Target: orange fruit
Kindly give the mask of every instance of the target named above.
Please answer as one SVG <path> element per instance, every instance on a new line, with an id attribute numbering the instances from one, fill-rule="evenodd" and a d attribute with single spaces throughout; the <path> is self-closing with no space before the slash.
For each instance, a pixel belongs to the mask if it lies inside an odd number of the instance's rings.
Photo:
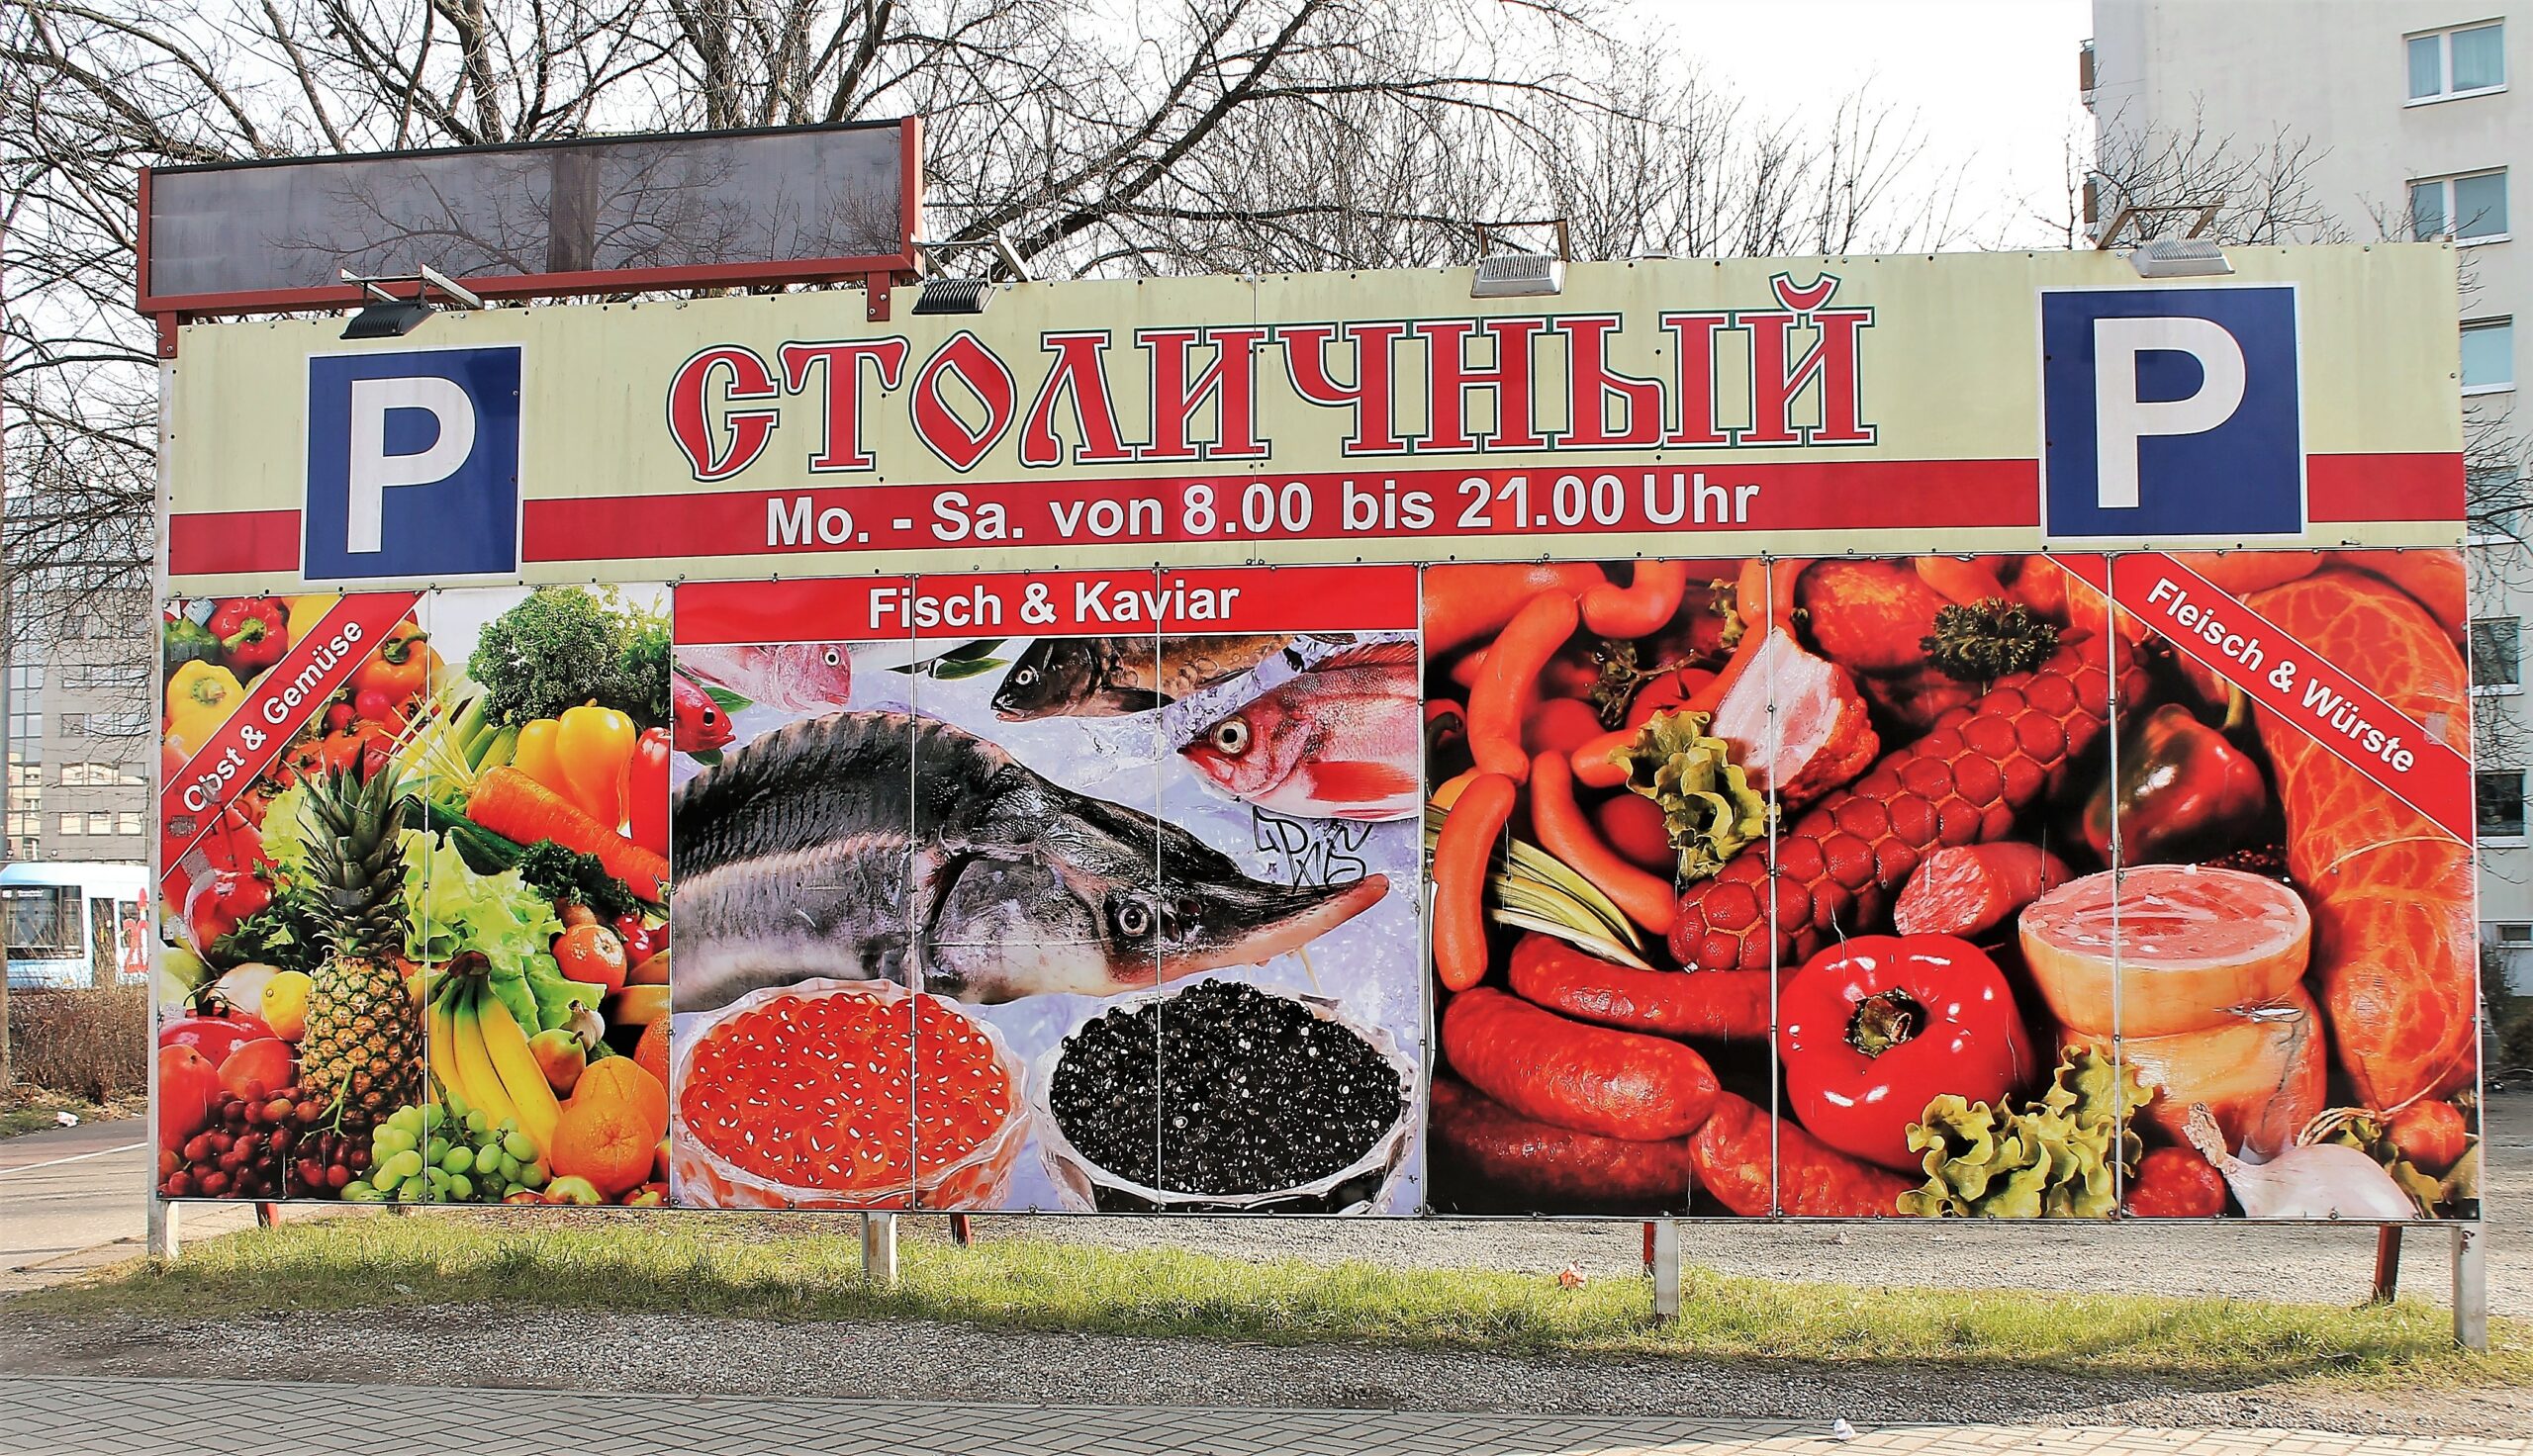
<path id="1" fill-rule="evenodd" d="M 565 1107 L 552 1135 L 547 1160 L 554 1178 L 585 1178 L 607 1198 L 615 1197 L 645 1182 L 651 1173 L 658 1138 L 639 1113 L 618 1099 L 587 1100 L 578 1095 Z"/>
<path id="2" fill-rule="evenodd" d="M 643 1031 L 633 1056 L 635 1063 L 652 1074 L 665 1088 L 670 1078 L 670 1022 L 666 1017 L 651 1022 Z"/>
<path id="3" fill-rule="evenodd" d="M 575 1088 L 570 1106 L 611 1104 L 622 1107 L 650 1129 L 652 1143 L 669 1133 L 669 1102 L 665 1082 L 631 1057 L 612 1056 L 588 1064 Z"/>

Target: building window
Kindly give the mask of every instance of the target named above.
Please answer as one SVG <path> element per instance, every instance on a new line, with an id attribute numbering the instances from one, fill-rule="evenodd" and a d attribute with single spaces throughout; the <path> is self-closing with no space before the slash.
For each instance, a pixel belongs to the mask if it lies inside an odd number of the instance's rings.
<path id="1" fill-rule="evenodd" d="M 2500 945 L 2519 946 L 2533 946 L 2533 924 L 2523 923 L 2501 923 L 2496 928 L 2496 939 Z"/>
<path id="2" fill-rule="evenodd" d="M 2511 318 L 2464 323 L 2461 330 L 2461 389 L 2466 395 L 2505 391 L 2513 388 L 2512 368 L 2513 356 Z"/>
<path id="3" fill-rule="evenodd" d="M 116 812 L 116 834 L 127 836 L 136 836 L 141 833 L 141 816 L 138 811 L 122 810 Z"/>
<path id="4" fill-rule="evenodd" d="M 2410 37 L 2406 41 L 2409 102 L 2416 103 L 2488 93 L 2504 89 L 2503 22 L 2491 22 Z"/>
<path id="5" fill-rule="evenodd" d="M 2525 798 L 2525 774 L 2521 772 L 2485 772 L 2476 774 L 2477 830 L 2481 838 L 2491 840 L 2522 840 L 2526 833 Z"/>
<path id="6" fill-rule="evenodd" d="M 2412 180 L 2408 189 L 2414 240 L 2426 240 L 2450 237 L 2461 244 L 2500 240 L 2507 235 L 2506 172 L 2502 169 L 2472 174 Z"/>
<path id="7" fill-rule="evenodd" d="M 79 836 L 85 833 L 85 815 L 77 812 L 62 812 L 57 815 L 56 831 L 63 836 Z"/>
<path id="8" fill-rule="evenodd" d="M 2510 692 L 2520 690 L 2520 620 L 2515 618 L 2474 619 L 2470 625 L 2472 682 L 2476 692 Z"/>

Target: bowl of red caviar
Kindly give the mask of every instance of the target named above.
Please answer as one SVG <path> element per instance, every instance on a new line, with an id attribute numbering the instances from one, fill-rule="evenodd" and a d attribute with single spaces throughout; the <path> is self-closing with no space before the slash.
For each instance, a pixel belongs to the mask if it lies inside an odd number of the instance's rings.
<path id="1" fill-rule="evenodd" d="M 943 997 L 909 991 L 893 982 L 812 979 L 749 993 L 677 1035 L 672 1062 L 672 1177 L 678 1202 L 699 1207 L 842 1210 L 989 1208 L 1001 1204 L 1028 1134 L 1025 1068 L 996 1031 Z"/>

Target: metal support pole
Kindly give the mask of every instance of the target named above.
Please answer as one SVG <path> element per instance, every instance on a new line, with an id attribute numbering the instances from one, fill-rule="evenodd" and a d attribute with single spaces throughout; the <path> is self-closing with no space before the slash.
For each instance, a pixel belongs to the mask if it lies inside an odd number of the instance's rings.
<path id="1" fill-rule="evenodd" d="M 2388 1225 L 2380 1227 L 2371 1303 L 2390 1304 L 2396 1298 L 2402 1245 L 2402 1226 Z"/>
<path id="2" fill-rule="evenodd" d="M 963 1214 L 954 1214 L 949 1217 L 950 1233 L 954 1244 L 960 1247 L 970 1246 L 973 1238 L 973 1232 L 970 1216 Z"/>
<path id="3" fill-rule="evenodd" d="M 897 1253 L 895 1216 L 890 1213 L 862 1214 L 864 1282 L 892 1288 L 897 1283 Z"/>
<path id="4" fill-rule="evenodd" d="M 181 1249 L 179 1215 L 181 1205 L 160 1197 L 152 1190 L 145 1199 L 147 1213 L 145 1234 L 146 1252 L 151 1257 L 169 1261 L 178 1259 Z"/>
<path id="5" fill-rule="evenodd" d="M 2453 1309 L 2455 1337 L 2460 1344 L 2479 1353 L 2487 1351 L 2487 1300 L 2485 1251 L 2485 1227 L 2478 1222 L 2456 1225 L 2451 1230 L 2453 1242 Z"/>
<path id="6" fill-rule="evenodd" d="M 1678 1221 L 1667 1219 L 1652 1224 L 1653 1237 L 1654 1314 L 1657 1320 L 1667 1321 L 1677 1319 L 1680 1309 L 1682 1281 L 1682 1267 Z"/>
<path id="7" fill-rule="evenodd" d="M 1642 1264 L 1644 1277 L 1652 1278 L 1656 1264 L 1656 1232 L 1657 1225 L 1655 1221 L 1646 1221 L 1642 1226 Z"/>

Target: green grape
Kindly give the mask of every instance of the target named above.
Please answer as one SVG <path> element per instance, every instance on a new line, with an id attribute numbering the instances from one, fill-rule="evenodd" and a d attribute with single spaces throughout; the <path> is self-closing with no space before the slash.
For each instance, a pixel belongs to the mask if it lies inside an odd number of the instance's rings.
<path id="1" fill-rule="evenodd" d="M 491 1129 L 492 1125 L 486 1114 L 480 1110 L 470 1110 L 465 1116 L 465 1123 L 470 1132 L 479 1136 L 488 1133 Z"/>
<path id="2" fill-rule="evenodd" d="M 468 1120 L 475 1114 L 470 1104 L 452 1089 L 445 1094 L 446 1114 L 450 1119 L 463 1122 Z"/>
<path id="3" fill-rule="evenodd" d="M 399 1181 L 410 1179 L 422 1171 L 423 1164 L 420 1154 L 408 1146 L 394 1151 L 380 1169 L 391 1179 Z"/>
<path id="4" fill-rule="evenodd" d="M 508 1180 L 515 1180 L 524 1165 L 506 1150 L 502 1150 L 492 1156 L 492 1166 L 499 1176 Z M 485 1166 L 483 1161 L 479 1159 L 479 1167 Z"/>
<path id="5" fill-rule="evenodd" d="M 380 1201 L 380 1196 L 377 1190 L 366 1180 L 353 1180 L 345 1185 L 340 1194 L 342 1199 L 349 1202 L 370 1203 Z"/>
<path id="6" fill-rule="evenodd" d="M 447 1183 L 447 1193 L 449 1198 L 456 1201 L 471 1201 L 475 1192 L 475 1186 L 472 1180 L 463 1173 L 450 1174 Z"/>
<path id="7" fill-rule="evenodd" d="M 448 1148 L 438 1161 L 438 1165 L 451 1175 L 461 1175 L 472 1171 L 476 1165 L 475 1154 L 466 1146 L 461 1144 Z"/>
<path id="8" fill-rule="evenodd" d="M 550 1180 L 550 1171 L 542 1159 L 528 1161 L 520 1171 L 519 1180 L 531 1188 L 541 1188 Z"/>
<path id="9" fill-rule="evenodd" d="M 509 1155 L 522 1163 L 532 1162 L 538 1158 L 541 1151 L 533 1139 L 523 1133 L 514 1131 L 507 1134 L 502 1140 L 503 1148 Z"/>
<path id="10" fill-rule="evenodd" d="M 422 1129 L 422 1116 L 416 1108 L 409 1106 L 396 1110 L 388 1120 L 388 1126 L 412 1136 L 419 1136 Z"/>
<path id="11" fill-rule="evenodd" d="M 378 1132 L 373 1138 L 372 1152 L 374 1158 L 389 1156 L 416 1147 L 417 1138 L 391 1124 Z"/>
<path id="12" fill-rule="evenodd" d="M 400 1188 L 396 1196 L 396 1201 L 401 1203 L 420 1202 L 424 1196 L 423 1184 L 418 1179 L 408 1179 Z"/>

